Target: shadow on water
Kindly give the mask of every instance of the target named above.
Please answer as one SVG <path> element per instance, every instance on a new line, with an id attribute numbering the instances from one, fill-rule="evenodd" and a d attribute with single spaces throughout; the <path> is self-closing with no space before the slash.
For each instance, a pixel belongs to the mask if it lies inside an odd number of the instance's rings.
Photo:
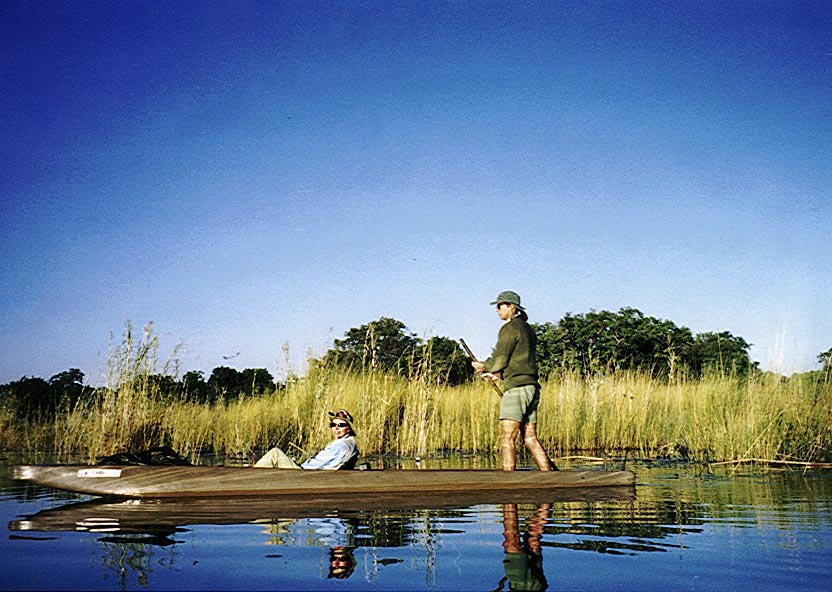
<path id="1" fill-rule="evenodd" d="M 467 541 L 461 553 L 482 554 L 482 537 L 494 548 L 493 563 L 498 563 L 499 534 L 502 538 L 502 579 L 487 584 L 493 589 L 544 589 L 554 583 L 544 572 L 544 555 L 576 552 L 584 556 L 638 557 L 687 550 L 708 527 L 726 524 L 739 529 L 770 525 L 779 530 L 800 529 L 829 530 L 832 519 L 832 475 L 827 472 L 806 473 L 749 468 L 735 472 L 683 465 L 635 466 L 638 488 L 613 488 L 540 492 L 436 494 L 394 497 L 363 496 L 360 500 L 288 498 L 160 500 L 152 501 L 93 499 L 9 481 L 6 472 L 0 473 L 0 488 L 6 503 L 47 502 L 50 507 L 9 520 L 10 541 L 50 544 L 50 533 L 88 533 L 101 546 L 100 565 L 119 581 L 119 589 L 129 588 L 128 580 L 144 588 L 152 577 L 157 588 L 168 585 L 159 568 L 175 571 L 205 559 L 186 557 L 185 547 L 196 537 L 212 536 L 198 530 L 204 526 L 245 526 L 246 545 L 269 545 L 262 558 L 268 561 L 288 561 L 300 549 L 322 548 L 321 572 L 293 575 L 270 585 L 314 589 L 314 581 L 355 578 L 357 568 L 362 568 L 364 581 L 387 583 L 384 573 L 410 569 L 408 549 L 422 548 L 425 558 L 421 568 L 427 580 L 438 577 L 438 557 L 447 541 L 459 536 Z M 426 587 L 460 587 L 448 582 L 427 582 Z M 470 569 L 470 578 L 484 568 L 475 562 Z M 220 586 L 235 588 L 233 579 Z"/>

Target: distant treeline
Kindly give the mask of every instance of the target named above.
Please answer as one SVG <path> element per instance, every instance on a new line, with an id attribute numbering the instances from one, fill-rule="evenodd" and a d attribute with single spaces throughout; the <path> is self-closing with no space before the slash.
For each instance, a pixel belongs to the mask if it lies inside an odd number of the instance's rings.
<path id="1" fill-rule="evenodd" d="M 661 380 L 688 379 L 695 380 L 712 373 L 742 377 L 759 372 L 758 364 L 749 358 L 749 342 L 726 331 L 694 334 L 688 328 L 645 315 L 635 308 L 623 308 L 617 312 L 604 311 L 566 316 L 557 323 L 532 324 L 538 338 L 537 360 L 542 381 L 575 372 L 587 376 L 624 371 L 634 371 Z M 383 316 L 378 320 L 350 329 L 319 359 L 310 360 L 310 374 L 331 367 L 357 371 L 372 370 L 450 386 L 466 383 L 474 377 L 470 362 L 457 340 L 439 336 L 424 340 L 408 330 L 405 323 Z M 151 371 L 129 374 L 129 380 L 135 382 L 134 388 L 158 398 L 201 403 L 229 402 L 243 396 L 257 396 L 285 388 L 264 368 L 238 370 L 221 365 L 214 369 L 206 381 L 203 371 L 189 371 L 180 378 Z M 52 416 L 60 408 L 71 409 L 79 400 L 105 396 L 109 388 L 85 386 L 83 372 L 74 368 L 47 379 L 27 377 L 0 386 L 0 410 L 24 418 L 42 418 Z M 822 367 L 817 376 L 828 380 L 832 364 L 831 348 L 817 357 Z M 128 350 L 133 347 L 128 328 Z"/>
<path id="2" fill-rule="evenodd" d="M 541 380 L 547 380 L 558 375 L 578 373 L 587 376 L 624 371 L 636 371 L 660 379 L 697 379 L 712 373 L 742 377 L 759 372 L 759 363 L 750 359 L 749 350 L 752 344 L 728 331 L 693 334 L 689 328 L 678 326 L 670 321 L 647 316 L 635 308 L 623 308 L 616 312 L 605 311 L 566 315 L 557 323 L 531 323 L 537 336 L 537 362 Z M 467 381 L 473 376 L 470 364 L 459 343 L 446 337 L 432 337 L 426 341 L 408 331 L 403 322 L 383 317 L 378 320 L 347 331 L 320 360 L 313 360 L 313 367 L 333 364 L 343 367 L 391 371 L 407 377 L 427 377 L 452 386 Z M 817 356 L 825 373 L 830 370 L 831 349 Z"/>
<path id="3" fill-rule="evenodd" d="M 264 368 L 239 370 L 222 366 L 214 369 L 206 382 L 203 371 L 189 371 L 180 379 L 164 374 L 147 374 L 132 378 L 135 388 L 163 399 L 189 400 L 200 403 L 212 403 L 232 400 L 244 395 L 260 395 L 272 392 L 285 385 L 276 384 L 272 375 Z M 60 408 L 70 409 L 84 398 L 103 397 L 107 392 L 109 387 L 92 387 L 84 383 L 85 375 L 80 369 L 74 368 L 55 375 L 47 380 L 36 377 L 26 377 L 0 386 L 0 407 L 11 410 L 20 416 L 33 419 L 51 416 Z"/>

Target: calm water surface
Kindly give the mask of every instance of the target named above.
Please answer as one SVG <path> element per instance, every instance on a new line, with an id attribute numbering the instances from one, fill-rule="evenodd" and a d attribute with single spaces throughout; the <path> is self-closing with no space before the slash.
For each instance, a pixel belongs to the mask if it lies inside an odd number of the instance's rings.
<path id="1" fill-rule="evenodd" d="M 291 507 L 269 500 L 152 504 L 119 504 L 10 481 L 10 466 L 0 466 L 0 506 L 6 527 L 0 550 L 0 590 L 258 590 L 495 590 L 530 589 L 571 590 L 825 590 L 832 578 L 832 471 L 783 471 L 760 468 L 729 469 L 640 463 L 626 466 L 637 473 L 636 498 L 616 492 L 592 495 L 456 500 L 446 497 L 400 500 L 392 508 L 372 498 L 340 507 L 316 508 L 298 504 Z"/>

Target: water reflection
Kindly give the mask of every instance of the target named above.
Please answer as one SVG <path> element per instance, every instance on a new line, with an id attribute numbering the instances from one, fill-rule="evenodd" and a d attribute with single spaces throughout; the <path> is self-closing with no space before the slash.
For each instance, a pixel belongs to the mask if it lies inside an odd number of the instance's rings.
<path id="1" fill-rule="evenodd" d="M 195 528 L 201 525 L 257 526 L 261 544 L 285 549 L 308 548 L 326 548 L 326 579 L 347 579 L 353 576 L 358 563 L 355 556 L 356 549 L 371 549 L 374 555 L 380 549 L 420 548 L 424 551 L 427 576 L 434 577 L 431 571 L 436 562 L 437 549 L 447 537 L 464 536 L 473 524 L 488 528 L 497 509 L 502 508 L 504 583 L 512 589 L 546 589 L 546 579 L 542 571 L 542 535 L 548 531 L 547 520 L 554 502 L 539 502 L 541 494 L 558 499 L 561 509 L 572 503 L 572 510 L 623 503 L 628 506 L 634 498 L 634 488 L 591 489 L 566 492 L 518 492 L 495 494 L 430 495 L 402 498 L 364 496 L 358 501 L 257 498 L 233 500 L 217 499 L 116 501 L 99 499 L 71 503 L 43 510 L 10 522 L 9 529 L 16 532 L 84 532 L 97 536 L 96 541 L 102 545 L 102 565 L 115 575 L 121 589 L 130 581 L 144 587 L 155 569 L 176 564 L 177 547 L 186 542 Z M 403 564 L 404 558 L 392 556 L 372 559 L 373 574 L 364 574 L 365 581 L 377 578 L 379 569 Z M 268 552 L 266 558 L 283 559 L 283 553 Z M 530 512 L 530 519 L 517 518 Z M 501 499 L 514 503 L 496 504 Z"/>
<path id="2" fill-rule="evenodd" d="M 508 581 L 510 590 L 544 590 L 549 586 L 543 571 L 543 559 L 541 549 L 541 538 L 552 504 L 540 504 L 531 519 L 526 522 L 525 532 L 521 535 L 518 525 L 518 508 L 516 504 L 504 504 L 502 508 L 504 536 L 503 546 L 505 553 L 503 564 L 505 575 L 499 584 L 496 590 L 502 590 L 504 585 Z"/>
<path id="3" fill-rule="evenodd" d="M 174 546 L 166 550 L 164 554 L 158 552 L 154 547 L 174 545 L 176 541 L 163 539 L 154 540 L 154 537 L 131 537 L 106 536 L 97 540 L 102 543 L 101 566 L 107 580 L 110 573 L 114 576 L 119 590 L 125 590 L 131 588 L 131 582 L 135 581 L 137 586 L 143 588 L 148 587 L 156 567 L 167 568 L 175 564 L 176 552 Z"/>
<path id="4" fill-rule="evenodd" d="M 356 517 L 330 517 L 315 518 L 254 520 L 250 522 L 265 524 L 264 532 L 268 537 L 265 543 L 271 545 L 320 546 L 329 547 L 329 570 L 327 578 L 346 579 L 351 576 L 356 566 L 354 551 L 357 546 L 356 534 L 361 525 Z"/>
<path id="5" fill-rule="evenodd" d="M 653 590 L 674 577 L 674 569 L 698 579 L 699 587 L 716 588 L 728 569 L 734 583 L 764 591 L 766 582 L 792 582 L 796 590 L 832 576 L 828 560 L 832 553 L 832 473 L 708 472 L 673 466 L 639 471 L 637 499 L 632 490 L 552 492 L 542 499 L 539 493 L 514 492 L 493 497 L 438 495 L 399 499 L 366 497 L 348 502 L 342 500 L 264 499 L 118 502 L 110 500 L 90 500 L 22 484 L 0 483 L 0 505 L 9 515 L 9 536 L 0 543 L 0 571 L 11 573 L 15 556 L 49 555 L 57 570 L 88 571 L 87 580 L 73 588 L 137 588 L 264 588 L 315 589 L 328 579 L 378 585 L 384 589 L 401 588 L 397 582 L 424 578 L 424 588 L 487 589 L 605 588 L 608 561 L 629 561 L 633 583 L 653 578 Z M 88 546 L 72 556 L 71 545 L 80 545 L 94 543 L 97 570 L 88 569 Z M 28 589 L 50 582 L 32 575 Z M 581 576 L 563 567 L 583 565 Z M 650 571 L 635 568 L 650 560 Z M 85 533 L 89 536 L 64 536 L 60 533 Z M 0 578 L 0 588 L 8 588 L 9 581 Z M 210 579 L 197 579 L 212 568 Z M 13 508 L 28 508 L 22 517 Z M 235 568 L 245 563 L 244 574 Z"/>
<path id="6" fill-rule="evenodd" d="M 330 564 L 328 578 L 345 579 L 349 578 L 352 574 L 356 566 L 356 560 L 353 553 L 354 547 L 336 546 L 330 549 L 329 556 Z"/>

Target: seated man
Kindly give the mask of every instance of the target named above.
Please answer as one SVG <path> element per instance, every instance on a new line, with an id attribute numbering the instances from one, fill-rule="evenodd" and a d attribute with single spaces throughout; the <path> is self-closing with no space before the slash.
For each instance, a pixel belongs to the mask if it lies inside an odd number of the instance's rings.
<path id="1" fill-rule="evenodd" d="M 353 469 L 360 453 L 354 438 L 355 432 L 353 425 L 353 419 L 349 412 L 343 409 L 333 412 L 328 412 L 331 418 L 330 423 L 335 439 L 315 456 L 299 465 L 290 458 L 279 448 L 272 448 L 252 466 L 259 468 L 325 469 Z"/>

